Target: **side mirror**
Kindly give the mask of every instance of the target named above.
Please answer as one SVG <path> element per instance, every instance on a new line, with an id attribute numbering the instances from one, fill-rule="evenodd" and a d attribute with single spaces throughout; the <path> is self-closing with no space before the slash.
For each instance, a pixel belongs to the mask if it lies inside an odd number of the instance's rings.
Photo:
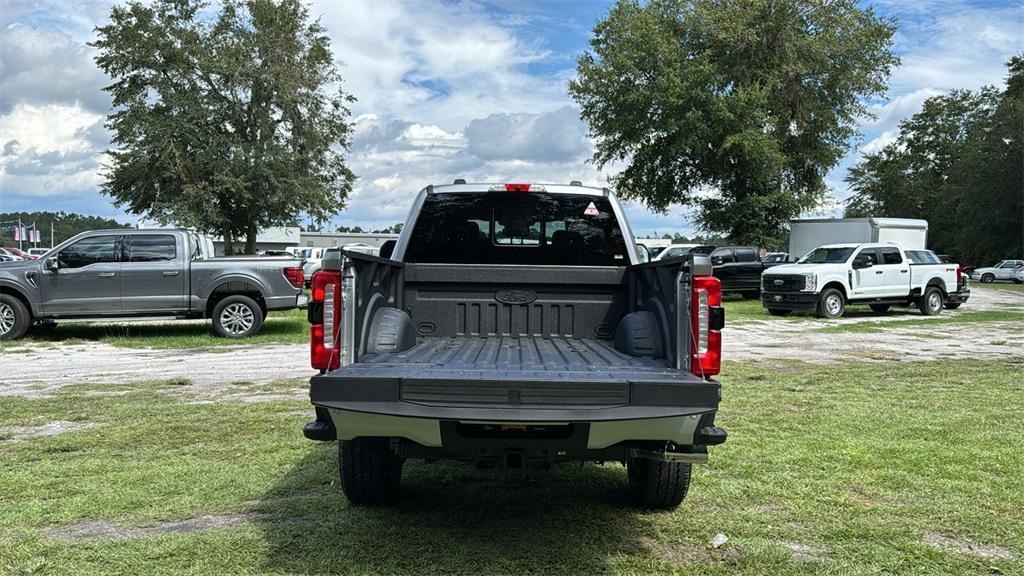
<path id="1" fill-rule="evenodd" d="M 55 271 L 59 269 L 59 265 L 58 261 L 56 257 L 49 257 L 44 260 L 43 266 L 44 270 Z"/>
<path id="2" fill-rule="evenodd" d="M 863 260 L 854 262 L 854 269 L 864 269 L 872 267 L 873 263 L 869 260 Z"/>
<path id="3" fill-rule="evenodd" d="M 639 259 L 641 263 L 651 262 L 650 252 L 647 246 L 643 244 L 636 244 Z"/>
<path id="4" fill-rule="evenodd" d="M 386 240 L 381 246 L 379 253 L 379 257 L 390 259 L 393 254 L 395 248 L 397 243 L 395 240 Z"/>
<path id="5" fill-rule="evenodd" d="M 720 257 L 714 257 L 712 261 L 713 265 L 717 265 L 715 266 L 721 265 L 724 263 L 724 259 Z"/>

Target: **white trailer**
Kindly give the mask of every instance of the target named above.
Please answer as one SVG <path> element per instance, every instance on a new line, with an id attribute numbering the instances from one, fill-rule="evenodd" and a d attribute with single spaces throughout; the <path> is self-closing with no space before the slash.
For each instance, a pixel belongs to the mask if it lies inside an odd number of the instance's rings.
<path id="1" fill-rule="evenodd" d="M 891 218 L 847 218 L 843 219 L 803 219 L 790 221 L 789 260 L 797 260 L 816 247 L 828 244 L 847 243 L 895 243 L 905 250 L 926 249 L 928 221 L 919 219 Z"/>

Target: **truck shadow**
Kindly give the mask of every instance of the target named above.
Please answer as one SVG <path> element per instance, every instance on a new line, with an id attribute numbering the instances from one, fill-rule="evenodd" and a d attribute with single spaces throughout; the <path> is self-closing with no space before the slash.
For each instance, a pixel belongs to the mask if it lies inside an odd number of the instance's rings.
<path id="1" fill-rule="evenodd" d="M 335 443 L 314 447 L 255 507 L 258 527 L 266 534 L 266 571 L 309 573 L 379 573 L 383 572 L 446 573 L 596 572 L 608 569 L 607 560 L 617 555 L 643 553 L 643 541 L 654 532 L 644 519 L 647 514 L 631 507 L 627 499 L 625 470 L 617 465 L 594 466 L 564 465 L 540 476 L 478 471 L 466 464 L 407 462 L 403 474 L 401 498 L 388 506 L 351 507 L 338 486 Z"/>

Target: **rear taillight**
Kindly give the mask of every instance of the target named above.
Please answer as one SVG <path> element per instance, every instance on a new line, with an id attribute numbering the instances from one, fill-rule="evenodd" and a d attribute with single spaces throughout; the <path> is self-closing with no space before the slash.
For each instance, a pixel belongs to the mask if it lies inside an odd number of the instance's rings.
<path id="1" fill-rule="evenodd" d="M 297 288 L 302 288 L 304 283 L 304 275 L 302 267 L 290 267 L 283 269 L 283 274 L 292 285 Z"/>
<path id="2" fill-rule="evenodd" d="M 957 281 L 958 291 L 962 290 L 966 279 L 964 274 L 962 265 L 957 264 Z"/>
<path id="3" fill-rule="evenodd" d="M 721 357 L 721 329 L 725 319 L 721 305 L 721 284 L 719 279 L 713 276 L 695 276 L 693 282 L 691 305 L 692 338 L 691 349 L 691 373 L 700 376 L 711 376 L 720 373 Z"/>
<path id="4" fill-rule="evenodd" d="M 341 276 L 340 272 L 321 270 L 313 275 L 311 283 L 311 299 L 309 316 L 311 324 L 311 366 L 315 369 L 324 371 L 336 369 L 340 366 L 339 331 L 341 316 Z"/>

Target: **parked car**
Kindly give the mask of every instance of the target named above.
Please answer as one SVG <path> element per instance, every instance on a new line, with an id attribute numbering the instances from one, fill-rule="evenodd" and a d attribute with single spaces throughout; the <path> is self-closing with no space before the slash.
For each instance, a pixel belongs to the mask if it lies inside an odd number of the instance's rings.
<path id="1" fill-rule="evenodd" d="M 658 261 L 686 256 L 692 252 L 700 254 L 701 253 L 706 254 L 712 251 L 714 247 L 697 244 L 671 244 L 659 252 L 656 256 L 652 258 L 652 261 Z"/>
<path id="2" fill-rule="evenodd" d="M 10 249 L 0 247 L 0 255 L 6 256 L 11 260 L 25 260 L 25 258 L 9 250 Z"/>
<path id="3" fill-rule="evenodd" d="M 971 271 L 970 276 L 972 280 L 978 280 L 984 283 L 991 283 L 998 280 L 1007 281 L 1011 280 L 1013 272 L 1018 268 L 1024 265 L 1024 260 L 1003 260 L 993 266 L 976 268 Z"/>
<path id="4" fill-rule="evenodd" d="M 29 248 L 28 253 L 34 256 L 39 257 L 43 256 L 51 250 L 51 248 Z"/>
<path id="5" fill-rule="evenodd" d="M 868 304 L 875 312 L 884 312 L 894 305 L 917 305 L 923 315 L 938 315 L 944 307 L 954 308 L 967 301 L 970 294 L 965 275 L 959 273 L 957 265 L 938 262 L 933 253 L 926 251 L 936 262 L 917 263 L 896 244 L 838 244 L 822 246 L 813 250 L 796 263 L 779 266 L 766 271 L 762 278 L 762 305 L 770 314 L 784 316 L 794 310 L 812 309 L 822 318 L 840 318 L 850 304 Z"/>
<path id="6" fill-rule="evenodd" d="M 785 252 L 770 252 L 760 259 L 761 261 L 767 263 L 783 263 L 788 262 L 789 258 L 789 254 Z"/>
<path id="7" fill-rule="evenodd" d="M 760 292 L 762 271 L 779 264 L 762 261 L 758 257 L 758 248 L 750 246 L 721 246 L 713 249 L 710 253 L 714 275 L 721 280 L 723 292 L 741 293 L 744 298 L 757 298 Z"/>
<path id="8" fill-rule="evenodd" d="M 292 309 L 306 304 L 302 283 L 301 259 L 291 258 L 251 258 L 247 257 L 203 258 L 199 237 L 191 232 L 176 230 L 119 230 L 92 231 L 80 234 L 59 245 L 45 259 L 4 264 L 0 269 L 0 340 L 22 337 L 32 323 L 49 323 L 65 320 L 97 320 L 131 317 L 211 318 L 217 335 L 234 338 L 250 336 L 259 332 L 268 311 Z"/>
<path id="9" fill-rule="evenodd" d="M 11 247 L 3 247 L 4 250 L 9 253 L 27 260 L 34 260 L 38 257 L 17 248 Z"/>
<path id="10" fill-rule="evenodd" d="M 1024 283 L 1024 266 L 1021 266 L 1012 273 L 1011 278 L 1015 283 L 1019 284 Z"/>
<path id="11" fill-rule="evenodd" d="M 9 262 L 16 261 L 14 257 L 6 253 L 0 253 L 0 262 Z"/>
<path id="12" fill-rule="evenodd" d="M 720 282 L 712 276 L 709 258 L 697 255 L 682 260 L 642 263 L 617 198 L 606 190 L 575 185 L 455 184 L 422 189 L 389 259 L 348 251 L 329 251 L 313 281 L 310 309 L 312 366 L 322 372 L 310 380 L 310 396 L 318 417 L 303 428 L 308 439 L 339 442 L 340 485 L 351 503 L 387 501 L 397 489 L 405 459 L 453 459 L 493 468 L 540 470 L 565 461 L 625 462 L 634 496 L 643 506 L 669 508 L 680 504 L 688 490 L 692 464 L 706 461 L 708 447 L 726 441 L 726 432 L 713 424 L 722 389 L 713 376 L 719 372 L 724 314 L 720 305 Z"/>

